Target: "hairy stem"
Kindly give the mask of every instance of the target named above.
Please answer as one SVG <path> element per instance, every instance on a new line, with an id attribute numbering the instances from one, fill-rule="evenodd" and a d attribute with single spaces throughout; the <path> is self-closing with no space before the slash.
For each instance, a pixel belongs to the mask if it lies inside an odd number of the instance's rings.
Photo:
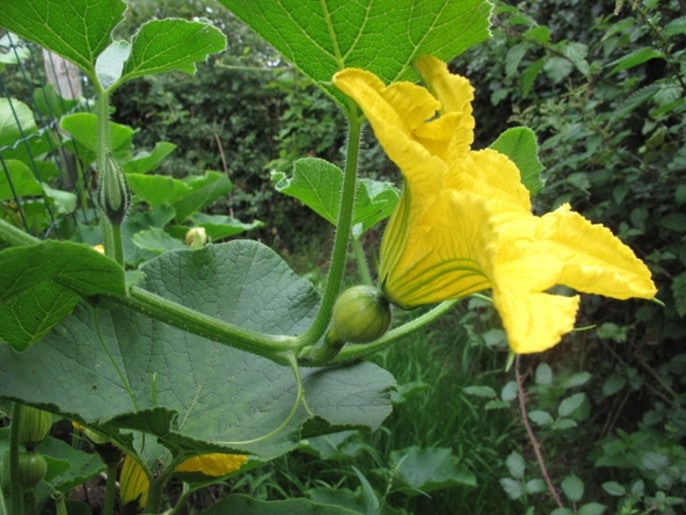
<path id="1" fill-rule="evenodd" d="M 265 357 L 281 364 L 288 364 L 289 360 L 282 353 L 290 351 L 294 346 L 294 338 L 280 335 L 269 335 L 238 327 L 186 307 L 136 286 L 131 286 L 129 298 L 111 298 L 117 302 L 121 302 L 142 313 L 181 329 L 207 338 L 222 343 Z"/>
<path id="2" fill-rule="evenodd" d="M 347 148 L 343 187 L 330 268 L 323 297 L 317 314 L 311 326 L 298 339 L 301 346 L 310 345 L 318 340 L 324 333 L 329 323 L 334 303 L 339 292 L 344 270 L 351 232 L 357 172 L 357 166 L 362 119 L 356 107 L 351 103 L 348 112 L 348 131 Z"/>
<path id="3" fill-rule="evenodd" d="M 346 345 L 329 364 L 341 364 L 359 360 L 372 355 L 389 346 L 398 339 L 411 333 L 433 322 L 453 307 L 459 300 L 451 300 L 440 303 L 429 311 L 414 319 L 404 324 L 389 331 L 383 336 L 377 340 L 371 343 L 362 345 L 356 344 Z"/>

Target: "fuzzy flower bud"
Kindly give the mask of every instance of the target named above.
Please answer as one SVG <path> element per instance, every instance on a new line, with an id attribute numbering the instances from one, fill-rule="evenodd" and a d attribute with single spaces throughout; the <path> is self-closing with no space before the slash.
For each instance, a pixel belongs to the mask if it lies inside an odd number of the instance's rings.
<path id="1" fill-rule="evenodd" d="M 105 161 L 105 169 L 100 171 L 99 185 L 97 195 L 99 205 L 112 224 L 118 225 L 122 223 L 128 210 L 129 192 L 124 174 L 112 156 L 108 155 Z"/>
<path id="2" fill-rule="evenodd" d="M 195 249 L 201 248 L 207 243 L 208 239 L 206 231 L 204 227 L 193 227 L 186 232 L 184 241 L 188 245 Z"/>

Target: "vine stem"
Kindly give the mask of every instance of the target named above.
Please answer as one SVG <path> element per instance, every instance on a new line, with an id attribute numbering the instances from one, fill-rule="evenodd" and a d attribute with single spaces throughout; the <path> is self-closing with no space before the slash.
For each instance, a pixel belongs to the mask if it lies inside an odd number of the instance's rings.
<path id="1" fill-rule="evenodd" d="M 117 466 L 117 462 L 112 463 L 107 463 L 107 475 L 103 515 L 113 515 L 114 509 L 116 488 Z"/>
<path id="2" fill-rule="evenodd" d="M 96 99 L 97 129 L 96 167 L 98 174 L 98 179 L 103 181 L 103 176 L 107 163 L 108 156 L 110 152 L 111 140 L 110 129 L 109 125 L 110 117 L 109 91 L 98 87 Z M 100 222 L 103 235 L 103 241 L 106 254 L 123 267 L 123 259 L 121 225 L 111 223 L 103 211 L 100 214 Z"/>
<path id="3" fill-rule="evenodd" d="M 559 508 L 563 508 L 564 505 L 548 473 L 539 443 L 531 426 L 528 420 L 527 412 L 527 408 L 522 376 L 520 372 L 520 354 L 515 357 L 515 364 L 514 368 L 521 418 L 537 460 L 541 473 L 549 491 Z"/>
<path id="4" fill-rule="evenodd" d="M 445 301 L 437 305 L 429 311 L 410 321 L 389 331 L 379 339 L 371 343 L 362 345 L 357 344 L 347 345 L 327 364 L 332 365 L 338 365 L 362 359 L 378 352 L 393 344 L 396 340 L 413 332 L 431 323 L 440 317 L 454 306 L 460 299 Z"/>
<path id="5" fill-rule="evenodd" d="M 333 306 L 340 290 L 351 233 L 356 181 L 362 118 L 357 108 L 351 101 L 347 110 L 349 124 L 348 128 L 347 147 L 343 186 L 330 267 L 325 289 L 319 309 L 314 320 L 310 326 L 298 339 L 302 347 L 315 343 L 324 333 L 329 323 Z"/>
<path id="6" fill-rule="evenodd" d="M 181 453 L 175 457 L 168 466 L 164 469 L 160 475 L 156 477 L 151 481 L 148 493 L 148 501 L 145 509 L 145 513 L 159 513 L 159 509 L 161 502 L 163 489 L 167 482 L 173 474 L 180 463 L 184 460 L 185 456 Z"/>

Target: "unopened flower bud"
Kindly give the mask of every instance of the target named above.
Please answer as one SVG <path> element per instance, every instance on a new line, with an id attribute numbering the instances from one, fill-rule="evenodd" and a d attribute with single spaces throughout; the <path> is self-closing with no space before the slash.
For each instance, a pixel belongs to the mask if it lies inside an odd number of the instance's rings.
<path id="1" fill-rule="evenodd" d="M 207 243 L 208 239 L 206 231 L 204 227 L 194 227 L 189 229 L 186 233 L 185 238 L 185 243 L 195 249 L 201 248 Z"/>
<path id="2" fill-rule="evenodd" d="M 333 329 L 337 338 L 350 343 L 366 343 L 376 340 L 385 333 L 391 323 L 391 311 L 388 301 L 379 290 L 373 287 L 364 285 L 359 285 L 350 288 L 343 292 L 337 299 L 333 309 Z"/>
<path id="3" fill-rule="evenodd" d="M 122 223 L 126 215 L 128 208 L 129 192 L 124 174 L 112 156 L 108 155 L 105 161 L 105 166 L 104 170 L 100 170 L 99 186 L 98 191 L 98 201 L 99 205 L 112 224 L 118 225 Z"/>

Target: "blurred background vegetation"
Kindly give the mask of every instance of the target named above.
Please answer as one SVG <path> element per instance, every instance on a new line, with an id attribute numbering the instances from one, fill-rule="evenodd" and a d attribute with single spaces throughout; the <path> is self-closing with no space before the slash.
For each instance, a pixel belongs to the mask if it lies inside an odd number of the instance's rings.
<path id="1" fill-rule="evenodd" d="M 567 201 L 587 217 L 612 229 L 651 267 L 663 305 L 638 301 L 618 302 L 590 296 L 584 299 L 577 330 L 547 354 L 523 357 L 517 367 L 525 389 L 519 390 L 512 371 L 505 371 L 507 347 L 493 311 L 483 299 L 470 298 L 428 332 L 405 339 L 376 359 L 394 373 L 400 385 L 394 412 L 381 430 L 372 435 L 353 432 L 303 442 L 302 449 L 228 484 L 195 494 L 198 507 L 229 490 L 248 492 L 265 499 L 305 496 L 351 506 L 364 513 L 570 513 L 677 513 L 684 509 L 686 486 L 686 351 L 686 135 L 686 4 L 681 0 L 614 1 L 610 0 L 529 0 L 520 2 L 496 2 L 492 39 L 453 60 L 450 68 L 469 77 L 475 88 L 476 147 L 488 146 L 507 127 L 526 124 L 538 134 L 545 187 L 534 199 L 535 209 L 543 213 Z M 228 51 L 199 67 L 196 77 L 166 74 L 128 83 L 114 96 L 114 120 L 136 128 L 135 146 L 150 149 L 161 140 L 178 145 L 157 171 L 181 178 L 213 169 L 227 174 L 235 186 L 229 196 L 213 204 L 210 212 L 263 221 L 265 226 L 248 234 L 270 245 L 316 282 L 325 270 L 332 228 L 293 199 L 277 193 L 270 182 L 270 170 L 289 170 L 294 159 L 315 155 L 341 165 L 345 122 L 337 106 L 224 9 L 208 1 L 131 0 L 127 20 L 118 30 L 126 37 L 150 17 L 207 17 L 228 35 Z M 397 181 L 398 174 L 366 131 L 359 170 L 366 177 Z M 522 419 L 520 400 L 564 509 L 550 495 Z M 408 458 L 418 472 L 444 468 L 434 479 L 414 483 L 401 463 Z M 365 242 L 373 261 L 378 238 L 373 230 Z M 8 90 L 13 79 L 9 66 L 4 73 Z"/>

